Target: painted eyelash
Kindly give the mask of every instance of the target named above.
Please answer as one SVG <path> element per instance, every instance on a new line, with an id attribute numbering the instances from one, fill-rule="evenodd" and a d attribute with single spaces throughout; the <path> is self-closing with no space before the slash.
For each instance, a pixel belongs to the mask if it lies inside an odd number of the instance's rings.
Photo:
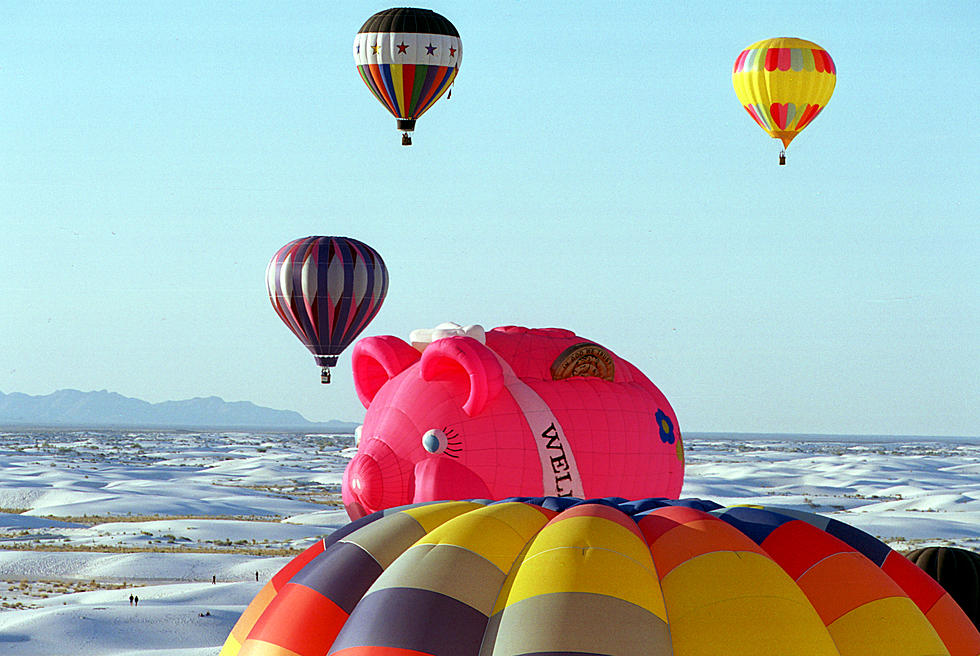
<path id="1" fill-rule="evenodd" d="M 443 452 L 449 457 L 455 458 L 459 459 L 459 455 L 454 455 L 462 451 L 462 441 L 459 434 L 448 427 L 444 427 L 443 432 L 447 438 L 447 445 Z M 458 448 L 451 448 L 453 447 L 460 447 Z"/>

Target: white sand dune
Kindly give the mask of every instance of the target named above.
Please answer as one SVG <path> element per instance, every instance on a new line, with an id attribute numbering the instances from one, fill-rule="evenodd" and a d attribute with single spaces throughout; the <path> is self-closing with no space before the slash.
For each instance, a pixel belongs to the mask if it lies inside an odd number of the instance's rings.
<path id="1" fill-rule="evenodd" d="M 63 552 L 0 551 L 0 579 L 13 580 L 32 579 L 95 580 L 119 582 L 167 581 L 210 582 L 213 576 L 222 582 L 254 582 L 257 571 L 261 581 L 266 581 L 289 561 L 290 557 L 258 557 L 236 554 Z"/>
<path id="2" fill-rule="evenodd" d="M 683 495 L 709 498 L 723 504 L 759 504 L 793 508 L 832 516 L 881 538 L 899 550 L 927 543 L 952 545 L 980 549 L 980 439 L 914 439 L 862 440 L 856 443 L 831 438 L 782 440 L 774 436 L 747 442 L 688 439 L 688 463 Z"/>
<path id="3" fill-rule="evenodd" d="M 74 523 L 51 519 L 43 517 L 36 517 L 24 514 L 0 513 L 0 531 L 7 531 L 20 529 L 39 528 L 58 528 L 79 527 L 84 525 Z"/>
<path id="4" fill-rule="evenodd" d="M 4 603 L 23 607 L 0 612 L 0 654 L 15 656 L 216 655 L 238 616 L 264 583 L 289 560 L 275 549 L 302 549 L 348 521 L 338 502 L 343 467 L 353 453 L 350 436 L 187 433 L 86 433 L 0 434 L 0 579 L 8 582 Z M 876 535 L 898 549 L 944 543 L 980 550 L 980 440 L 687 435 L 687 474 L 682 496 L 706 498 L 727 505 L 756 503 L 827 514 Z M 44 599 L 27 582 L 71 582 L 128 587 L 63 594 L 49 591 Z M 139 607 L 129 606 L 129 594 L 139 595 Z"/>
<path id="5" fill-rule="evenodd" d="M 171 584 L 112 591 L 85 592 L 69 595 L 60 600 L 49 600 L 40 608 L 28 611 L 13 611 L 0 614 L 0 651 L 6 654 L 31 654 L 35 656 L 62 654 L 164 654 L 178 656 L 201 656 L 215 654 L 245 606 L 258 591 L 262 584 L 244 583 L 231 585 Z M 139 606 L 131 606 L 128 599 L 130 593 L 139 596 Z"/>

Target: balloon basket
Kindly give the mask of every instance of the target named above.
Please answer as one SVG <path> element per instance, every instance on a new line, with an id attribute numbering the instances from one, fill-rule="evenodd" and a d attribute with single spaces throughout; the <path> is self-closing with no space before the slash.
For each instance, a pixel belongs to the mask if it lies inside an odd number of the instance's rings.
<path id="1" fill-rule="evenodd" d="M 331 381 L 331 377 L 330 368 L 325 366 L 321 368 L 321 384 L 329 384 Z"/>
<path id="2" fill-rule="evenodd" d="M 781 151 L 779 155 L 779 165 L 785 165 L 786 163 L 786 155 L 785 151 Z"/>
<path id="3" fill-rule="evenodd" d="M 396 122 L 396 126 L 398 130 L 403 132 L 402 139 L 402 146 L 411 146 L 412 144 L 411 132 L 415 129 L 416 119 L 403 119 L 399 118 Z"/>

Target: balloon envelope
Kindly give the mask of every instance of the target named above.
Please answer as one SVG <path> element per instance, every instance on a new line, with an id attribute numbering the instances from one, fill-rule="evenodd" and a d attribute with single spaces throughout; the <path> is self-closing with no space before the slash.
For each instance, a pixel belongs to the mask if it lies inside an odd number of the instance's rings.
<path id="1" fill-rule="evenodd" d="M 922 656 L 926 654 L 977 655 L 980 635 L 942 589 L 912 563 L 871 536 L 838 521 L 806 513 L 758 507 L 723 508 L 711 501 L 613 498 L 584 501 L 569 498 L 541 497 L 502 500 L 433 502 L 378 512 L 351 523 L 296 557 L 262 589 L 233 629 L 220 655 L 487 656 L 494 654 L 689 655 Z"/>
<path id="2" fill-rule="evenodd" d="M 415 502 L 448 499 L 551 495 L 580 497 L 611 495 L 676 497 L 681 490 L 684 472 L 683 442 L 678 420 L 666 397 L 640 370 L 608 348 L 565 329 L 503 326 L 486 331 L 481 327 L 444 324 L 435 329 L 413 331 L 410 344 L 392 335 L 361 338 L 354 347 L 351 359 L 356 392 L 367 409 L 356 454 L 343 472 L 342 499 L 352 519 L 383 509 Z"/>
<path id="3" fill-rule="evenodd" d="M 452 85 L 458 72 L 462 54 L 461 41 L 458 32 L 448 19 L 430 10 L 411 8 L 396 8 L 379 12 L 367 20 L 356 35 L 353 47 L 354 60 L 362 79 L 372 93 L 399 121 L 399 129 L 410 130 L 414 128 L 414 121 L 427 111 Z"/>
<path id="4" fill-rule="evenodd" d="M 733 68 L 732 81 L 738 99 L 755 122 L 772 137 L 780 139 L 785 147 L 820 113 L 829 101 L 834 90 L 836 79 L 836 67 L 828 52 L 816 44 L 802 39 L 785 37 L 763 40 L 750 45 L 739 54 Z"/>
<path id="5" fill-rule="evenodd" d="M 331 236 L 311 236 L 289 242 L 274 255 L 267 268 L 266 276 L 267 290 L 274 309 L 282 320 L 314 355 L 318 365 L 325 367 L 335 366 L 338 356 L 363 330 L 379 311 L 387 291 L 388 273 L 381 256 L 371 247 L 355 239 Z"/>

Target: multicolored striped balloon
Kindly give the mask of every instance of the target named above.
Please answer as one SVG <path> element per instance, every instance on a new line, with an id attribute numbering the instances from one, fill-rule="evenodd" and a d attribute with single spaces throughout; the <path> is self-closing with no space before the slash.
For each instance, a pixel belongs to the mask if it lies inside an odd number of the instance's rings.
<path id="1" fill-rule="evenodd" d="M 735 62 L 732 75 L 733 86 L 740 102 L 756 123 L 771 136 L 781 140 L 785 148 L 824 108 L 833 94 L 836 80 L 836 68 L 829 54 L 817 44 L 797 38 L 776 38 L 760 41 L 749 46 L 740 53 Z"/>
<path id="2" fill-rule="evenodd" d="M 335 366 L 339 355 L 364 329 L 379 311 L 388 289 L 388 272 L 380 255 L 371 247 L 355 239 L 330 236 L 312 236 L 292 241 L 279 249 L 268 265 L 266 275 L 267 290 L 273 307 L 281 319 L 314 355 L 316 362 L 322 369 L 322 383 L 330 380 L 329 367 Z"/>
<path id="3" fill-rule="evenodd" d="M 362 79 L 377 99 L 396 117 L 398 129 L 404 132 L 403 145 L 411 145 L 411 139 L 408 133 L 414 130 L 416 120 L 430 108 L 452 85 L 458 72 L 462 54 L 461 41 L 458 32 L 449 20 L 431 10 L 411 8 L 396 8 L 379 12 L 367 20 L 356 35 L 353 46 L 354 60 Z"/>
<path id="4" fill-rule="evenodd" d="M 710 501 L 612 498 L 583 501 L 565 496 L 484 501 L 432 502 L 392 509 L 363 517 L 315 544 L 280 571 L 253 600 L 229 635 L 220 656 L 566 656 L 570 655 L 781 656 L 976 656 L 980 651 L 980 634 L 950 596 L 923 571 L 876 539 L 839 521 L 803 512 L 759 507 L 722 507 Z"/>

